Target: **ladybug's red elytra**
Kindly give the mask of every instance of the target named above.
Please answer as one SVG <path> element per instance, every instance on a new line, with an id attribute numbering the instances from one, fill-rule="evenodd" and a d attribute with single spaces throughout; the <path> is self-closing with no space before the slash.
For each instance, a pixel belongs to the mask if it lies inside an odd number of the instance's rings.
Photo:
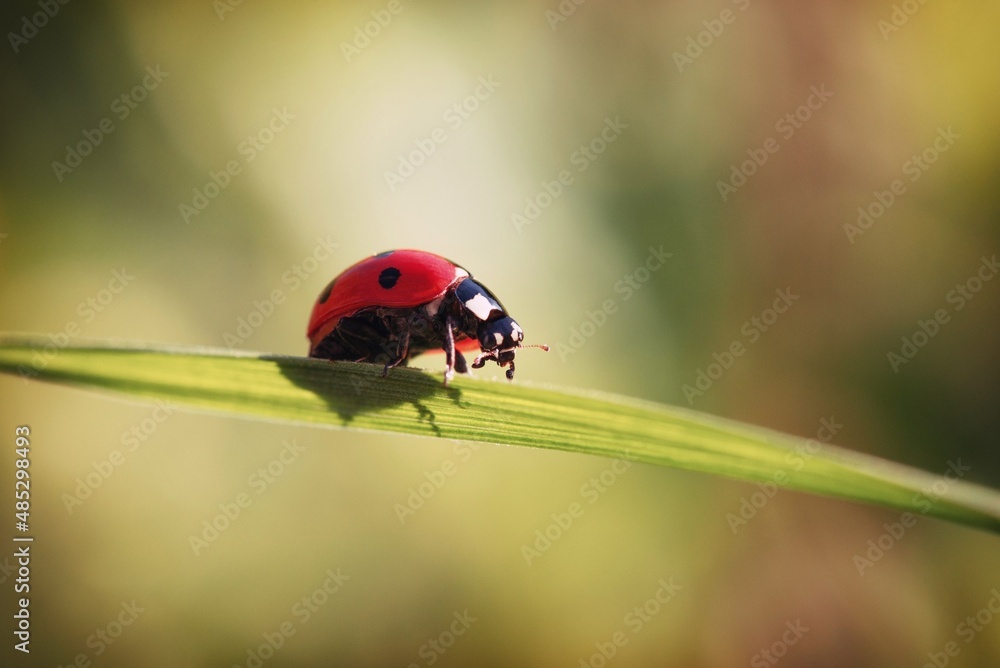
<path id="1" fill-rule="evenodd" d="M 384 363 L 383 376 L 394 366 L 405 365 L 412 356 L 428 351 L 443 349 L 446 355 L 445 386 L 457 372 L 468 373 L 468 367 L 461 351 L 480 351 L 471 366 L 479 369 L 490 359 L 502 367 L 510 366 L 505 375 L 513 380 L 515 350 L 524 347 L 538 347 L 548 350 L 544 345 L 522 346 L 523 331 L 491 292 L 462 267 L 438 255 L 418 250 L 392 250 L 364 259 L 342 272 L 321 293 L 312 311 L 307 334 L 310 341 L 309 356 L 321 359 Z"/>

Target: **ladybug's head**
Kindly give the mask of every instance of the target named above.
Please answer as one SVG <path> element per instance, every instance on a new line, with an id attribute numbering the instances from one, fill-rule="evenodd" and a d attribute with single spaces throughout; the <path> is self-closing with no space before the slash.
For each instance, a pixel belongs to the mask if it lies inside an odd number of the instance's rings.
<path id="1" fill-rule="evenodd" d="M 512 379 L 514 374 L 514 365 L 515 349 L 519 347 L 523 337 L 523 332 L 518 324 L 510 316 L 504 316 L 494 320 L 481 322 L 478 327 L 477 336 L 482 352 L 472 363 L 472 368 L 481 368 L 487 360 L 494 360 L 500 367 L 509 366 L 506 375 L 508 379 Z"/>
<path id="2" fill-rule="evenodd" d="M 504 316 L 495 320 L 481 323 L 478 329 L 478 341 L 483 352 L 472 363 L 472 368 L 481 368 L 487 360 L 494 360 L 501 367 L 510 366 L 505 375 L 509 380 L 513 380 L 515 350 L 524 347 L 538 347 L 548 351 L 548 345 L 536 345 L 522 346 L 523 332 L 517 322 L 508 316 Z"/>
<path id="3" fill-rule="evenodd" d="M 491 352 L 504 353 L 509 352 L 513 359 L 513 349 L 519 346 L 523 338 L 523 332 L 518 323 L 508 316 L 504 316 L 488 322 L 481 322 L 478 327 L 477 336 L 482 352 Z"/>
<path id="4" fill-rule="evenodd" d="M 487 288 L 471 278 L 467 278 L 457 285 L 455 293 L 462 306 L 477 320 L 476 337 L 482 351 L 472 364 L 472 368 L 481 368 L 487 360 L 492 360 L 502 367 L 509 366 L 506 375 L 508 379 L 513 379 L 515 350 L 522 347 L 540 347 L 548 351 L 548 346 L 522 346 L 523 332 L 518 323 L 509 316 L 503 307 Z"/>

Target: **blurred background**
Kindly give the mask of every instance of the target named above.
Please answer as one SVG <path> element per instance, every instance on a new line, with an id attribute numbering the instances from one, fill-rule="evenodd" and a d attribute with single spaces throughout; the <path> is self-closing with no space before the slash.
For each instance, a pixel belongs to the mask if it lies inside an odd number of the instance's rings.
<path id="1" fill-rule="evenodd" d="M 82 339 L 109 338 L 305 355 L 305 327 L 314 298 L 337 272 L 369 254 L 401 246 L 430 250 L 460 262 L 493 289 L 533 341 L 555 349 L 518 355 L 518 380 L 605 391 L 684 406 L 874 453 L 942 474 L 960 460 L 967 480 L 1000 486 L 998 304 L 1000 96 L 996 4 L 834 3 L 385 2 L 42 2 L 4 3 L 0 124 L 0 329 Z M 755 485 L 644 465 L 617 472 L 608 460 L 562 453 L 240 421 L 3 377 L 0 382 L 4 443 L 21 423 L 33 434 L 33 652 L 4 665 L 189 666 L 399 665 L 992 666 L 1000 664 L 998 544 L 995 536 L 922 518 L 899 539 L 886 534 L 900 514 L 781 490 L 767 499 Z M 534 560 L 523 552 L 575 501 L 585 513 Z M 7 606 L 14 576 L 9 555 L 0 571 Z M 415 361 L 439 374 L 442 357 Z M 3 480 L 12 480 L 12 457 L 3 457 Z M 252 502 L 227 522 L 238 497 Z"/>

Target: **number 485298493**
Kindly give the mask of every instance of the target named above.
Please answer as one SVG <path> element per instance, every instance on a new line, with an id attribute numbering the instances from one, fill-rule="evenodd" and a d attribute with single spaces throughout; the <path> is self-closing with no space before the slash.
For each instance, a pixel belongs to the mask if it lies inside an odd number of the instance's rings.
<path id="1" fill-rule="evenodd" d="M 18 521 L 18 527 L 25 527 L 21 530 L 27 530 L 30 504 L 30 476 L 28 468 L 30 464 L 29 456 L 30 443 L 29 439 L 30 429 L 26 426 L 18 426 L 15 430 L 15 450 L 17 457 L 15 461 L 16 470 L 15 475 L 16 479 L 15 486 L 15 516 Z"/>

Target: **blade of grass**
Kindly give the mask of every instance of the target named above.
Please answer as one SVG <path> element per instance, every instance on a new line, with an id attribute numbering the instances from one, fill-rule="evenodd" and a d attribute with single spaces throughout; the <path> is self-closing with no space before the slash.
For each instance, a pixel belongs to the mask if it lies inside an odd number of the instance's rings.
<path id="1" fill-rule="evenodd" d="M 444 389 L 439 375 L 399 367 L 382 379 L 380 366 L 210 349 L 117 345 L 111 342 L 59 349 L 42 337 L 0 337 L 0 371 L 26 378 L 112 391 L 136 397 L 164 399 L 190 408 L 290 423 L 403 433 L 552 449 L 626 459 L 720 475 L 755 482 L 777 481 L 784 488 L 879 505 L 947 520 L 1000 533 L 1000 491 L 950 479 L 944 496 L 931 490 L 944 477 L 827 444 L 815 452 L 816 442 L 687 410 L 622 397 L 528 385 L 460 378 Z"/>

